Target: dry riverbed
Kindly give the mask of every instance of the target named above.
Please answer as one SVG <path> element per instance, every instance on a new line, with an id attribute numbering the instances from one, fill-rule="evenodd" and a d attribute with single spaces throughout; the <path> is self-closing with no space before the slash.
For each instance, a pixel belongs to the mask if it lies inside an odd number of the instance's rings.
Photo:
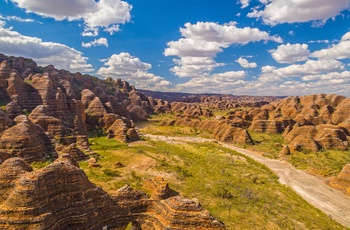
<path id="1" fill-rule="evenodd" d="M 321 179 L 315 176 L 295 168 L 289 163 L 277 160 L 266 158 L 252 151 L 236 147 L 231 144 L 223 143 L 219 143 L 225 147 L 234 150 L 251 158 L 262 164 L 263 164 L 270 168 L 279 178 L 280 183 L 285 184 L 293 189 L 308 202 L 328 215 L 333 219 L 343 225 L 350 228 L 350 198 L 341 192 L 330 187 Z M 143 136 L 154 140 L 165 141 L 169 143 L 176 144 L 183 142 L 205 142 L 213 140 L 197 137 L 176 137 L 146 134 Z"/>

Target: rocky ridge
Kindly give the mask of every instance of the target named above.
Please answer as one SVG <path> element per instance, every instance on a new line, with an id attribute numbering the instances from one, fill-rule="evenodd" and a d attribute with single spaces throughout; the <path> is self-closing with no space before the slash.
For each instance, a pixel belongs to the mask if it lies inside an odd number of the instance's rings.
<path id="1" fill-rule="evenodd" d="M 238 108 L 229 112 L 224 116 L 215 116 L 208 104 L 202 103 L 193 103 L 175 102 L 171 103 L 171 111 L 175 116 L 175 120 L 162 124 L 170 126 L 186 126 L 200 129 L 210 131 L 215 139 L 225 142 L 232 142 L 248 144 L 255 144 L 248 132 L 252 131 L 276 134 L 281 134 L 287 145 L 284 146 L 278 156 L 283 157 L 298 152 L 302 152 L 306 153 L 319 151 L 323 149 L 327 150 L 336 149 L 334 150 L 344 151 L 348 150 L 350 145 L 350 99 L 340 95 L 328 94 L 320 94 L 316 95 L 298 96 L 289 97 L 260 106 L 251 108 L 251 104 L 245 103 L 250 108 Z M 330 185 L 349 194 L 349 167 L 347 164 L 338 176 L 330 180 Z"/>
<path id="2" fill-rule="evenodd" d="M 87 140 L 88 131 L 106 131 L 109 137 L 126 142 L 137 141 L 139 137 L 134 127 L 134 122 L 146 120 L 151 112 L 170 112 L 170 105 L 165 101 L 145 96 L 127 82 L 120 79 L 114 80 L 110 78 L 103 80 L 87 75 L 54 69 L 54 66 L 41 67 L 29 59 L 0 55 L 0 229 L 104 229 L 125 228 L 131 221 L 134 229 L 225 229 L 224 225 L 218 221 L 200 206 L 199 202 L 183 198 L 169 188 L 166 182 L 159 177 L 145 183 L 152 197 L 147 196 L 145 192 L 134 190 L 128 186 L 108 193 L 91 183 L 79 166 L 77 160 L 89 159 L 89 165 L 100 166 L 94 157 L 90 158 L 89 154 L 93 154 Z M 42 169 L 34 170 L 28 163 L 51 160 L 55 162 Z"/>
<path id="3" fill-rule="evenodd" d="M 290 142 L 289 146 L 292 152 L 306 150 L 317 151 L 321 149 L 331 149 L 346 150 L 349 146 L 349 135 L 350 127 L 348 123 L 350 118 L 349 113 L 350 103 L 350 99 L 339 95 L 331 95 L 322 94 L 318 95 L 312 95 L 296 97 L 288 97 L 278 102 L 277 101 L 245 113 L 251 123 L 249 129 L 254 131 L 283 134 L 284 139 Z"/>
<path id="4" fill-rule="evenodd" d="M 138 135 L 134 129 L 133 122 L 146 120 L 153 111 L 154 106 L 157 110 L 166 110 L 166 103 L 161 100 L 154 100 L 137 91 L 134 86 L 120 79 L 114 80 L 110 78 L 104 80 L 88 75 L 84 75 L 63 70 L 57 70 L 54 66 L 40 67 L 33 60 L 20 57 L 9 57 L 0 53 L 0 149 L 1 154 L 0 158 L 1 162 L 10 157 L 21 157 L 29 162 L 38 161 L 44 161 L 50 158 L 56 158 L 63 148 L 75 144 L 70 150 L 80 159 L 84 156 L 76 151 L 80 150 L 87 153 L 91 152 L 87 139 L 88 131 L 103 130 L 111 133 L 110 137 L 123 141 L 131 141 L 138 140 Z"/>
<path id="5" fill-rule="evenodd" d="M 218 221 L 202 208 L 197 200 L 190 200 L 177 195 L 169 188 L 167 183 L 161 178 L 150 179 L 144 184 L 151 194 L 150 198 L 143 191 L 134 190 L 128 186 L 122 188 L 109 194 L 89 181 L 83 171 L 78 168 L 78 163 L 68 155 L 62 155 L 52 164 L 42 169 L 34 170 L 20 158 L 13 157 L 0 164 L 0 229 L 100 229 L 104 228 L 109 229 L 127 226 L 131 221 L 135 229 L 205 229 L 225 229 L 224 225 Z"/>

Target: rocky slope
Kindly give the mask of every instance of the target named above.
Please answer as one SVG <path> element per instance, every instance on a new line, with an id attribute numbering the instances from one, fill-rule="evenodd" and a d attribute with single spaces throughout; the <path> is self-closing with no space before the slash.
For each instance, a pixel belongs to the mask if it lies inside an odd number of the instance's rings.
<path id="1" fill-rule="evenodd" d="M 161 100 L 148 98 L 125 81 L 108 79 L 102 80 L 92 76 L 55 69 L 54 66 L 41 67 L 29 59 L 0 55 L 0 229 L 100 229 L 125 228 L 131 221 L 135 229 L 225 229 L 224 225 L 218 221 L 202 208 L 198 202 L 181 197 L 169 188 L 166 182 L 160 178 L 148 181 L 145 186 L 152 196 L 147 196 L 145 192 L 134 190 L 126 186 L 117 191 L 108 193 L 90 182 L 83 171 L 79 169 L 78 160 L 88 159 L 91 152 L 87 139 L 88 131 L 106 131 L 109 137 L 126 142 L 138 140 L 138 135 L 134 128 L 134 122 L 146 120 L 152 111 L 168 112 L 171 105 Z M 29 163 L 49 160 L 57 159 L 53 163 L 43 169 L 33 170 Z M 93 166 L 95 158 L 90 158 Z"/>
<path id="2" fill-rule="evenodd" d="M 224 116 L 217 116 L 209 109 L 211 105 L 203 103 L 193 103 L 175 102 L 171 103 L 171 111 L 175 116 L 175 120 L 163 124 L 165 125 L 188 126 L 210 131 L 215 139 L 225 142 L 232 142 L 250 144 L 254 144 L 254 141 L 249 134 L 250 131 L 262 132 L 274 134 L 281 134 L 286 144 L 278 155 L 283 156 L 292 154 L 296 152 L 302 152 L 306 153 L 319 151 L 323 149 L 328 150 L 332 149 L 342 151 L 348 150 L 350 146 L 350 99 L 340 95 L 328 94 L 320 94 L 318 95 L 313 95 L 289 97 L 253 108 L 238 108 L 229 112 Z M 349 165 L 346 165 L 338 176 L 330 180 L 330 185 L 349 194 Z M 251 103 L 246 106 L 252 107 Z"/>
<path id="3" fill-rule="evenodd" d="M 250 136 L 248 132 L 240 127 L 236 127 L 227 122 L 223 120 L 215 119 L 208 119 L 202 120 L 203 117 L 208 118 L 213 118 L 214 114 L 210 109 L 205 109 L 198 103 L 173 102 L 171 105 L 171 110 L 174 115 L 175 113 L 175 119 L 162 125 L 173 126 L 186 126 L 196 128 L 203 130 L 209 131 L 213 134 L 213 138 L 225 142 L 229 142 L 249 144 L 254 143 Z"/>
<path id="4" fill-rule="evenodd" d="M 135 229 L 197 229 L 225 229 L 224 225 L 215 219 L 206 211 L 202 209 L 198 201 L 190 200 L 177 195 L 171 190 L 163 179 L 159 178 L 148 180 L 145 185 L 146 189 L 151 193 L 149 198 L 144 192 L 131 189 L 128 185 L 111 194 L 109 194 L 89 181 L 74 159 L 68 155 L 63 155 L 52 164 L 44 168 L 35 171 L 20 158 L 13 157 L 0 164 L 0 229 L 95 229 L 124 227 L 132 222 Z"/>
<path id="5" fill-rule="evenodd" d="M 274 133 L 282 133 L 285 139 L 290 142 L 289 147 L 292 151 L 297 151 L 306 150 L 317 151 L 321 149 L 332 149 L 345 150 L 349 148 L 350 115 L 349 111 L 350 105 L 350 99 L 339 95 L 330 95 L 323 94 L 319 95 L 312 95 L 297 97 L 289 97 L 277 102 L 271 103 L 260 108 L 251 110 L 245 114 L 251 123 L 249 129 L 254 131 Z"/>
<path id="6" fill-rule="evenodd" d="M 19 57 L 10 57 L 0 54 L 0 153 L 0 160 L 3 161 L 10 157 L 21 157 L 28 162 L 46 160 L 51 157 L 55 158 L 60 151 L 71 144 L 75 144 L 75 153 L 78 149 L 88 153 L 90 151 L 87 140 L 88 131 L 103 130 L 110 132 L 110 137 L 123 141 L 133 141 L 138 139 L 138 135 L 134 129 L 133 122 L 146 120 L 153 111 L 154 106 L 157 111 L 167 109 L 166 104 L 161 100 L 155 100 L 140 93 L 127 82 L 120 79 L 114 80 L 110 78 L 103 80 L 92 76 L 55 69 L 54 66 L 40 67 L 32 60 Z"/>

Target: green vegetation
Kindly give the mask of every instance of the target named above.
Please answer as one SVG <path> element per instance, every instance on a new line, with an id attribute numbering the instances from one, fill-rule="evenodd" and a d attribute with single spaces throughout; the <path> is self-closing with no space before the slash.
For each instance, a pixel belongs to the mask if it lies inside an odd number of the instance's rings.
<path id="1" fill-rule="evenodd" d="M 90 142 L 93 150 L 99 154 L 99 163 L 102 168 L 89 168 L 87 162 L 80 162 L 80 166 L 86 173 L 91 181 L 107 190 L 115 190 L 127 184 L 134 188 L 141 189 L 143 180 L 155 176 L 162 176 L 168 181 L 171 187 L 182 195 L 189 198 L 198 198 L 204 208 L 211 212 L 216 218 L 224 222 L 229 229 L 343 229 L 340 225 L 334 222 L 327 216 L 307 203 L 292 190 L 278 183 L 278 178 L 266 167 L 234 151 L 224 148 L 214 142 L 177 144 L 158 141 L 144 140 L 129 145 L 102 136 L 91 138 Z M 126 166 L 117 168 L 113 165 L 118 161 Z"/>
<path id="2" fill-rule="evenodd" d="M 263 153 L 264 156 L 271 158 L 278 158 L 278 154 L 286 143 L 285 143 L 281 134 L 261 133 L 262 132 L 251 131 L 250 129 L 249 133 L 254 141 L 254 145 L 245 147 L 251 150 L 256 151 Z"/>
<path id="3" fill-rule="evenodd" d="M 327 177 L 334 176 L 338 175 L 344 166 L 350 162 L 350 151 L 328 150 L 322 150 L 318 152 L 314 152 L 306 153 L 300 152 L 294 153 L 288 156 L 287 161 L 293 164 L 296 168 L 304 169 L 312 173 Z"/>
<path id="4" fill-rule="evenodd" d="M 51 164 L 52 162 L 53 164 L 53 160 L 46 160 L 48 161 L 38 162 L 33 162 L 31 165 L 31 166 L 33 169 L 34 170 L 40 169 L 45 167 Z"/>
<path id="5" fill-rule="evenodd" d="M 350 162 L 350 151 L 328 150 L 322 150 L 317 152 L 307 151 L 306 150 L 301 152 L 293 152 L 291 155 L 283 157 L 283 160 L 287 161 L 297 168 L 305 170 L 312 173 L 326 177 L 335 176 L 341 171 L 344 166 Z M 282 147 L 288 143 L 284 141 L 281 134 L 262 133 L 258 132 L 250 131 L 249 132 L 252 138 L 255 142 L 255 145 L 251 146 L 247 146 L 248 149 L 262 153 L 265 156 L 271 158 L 279 158 L 278 154 L 282 149 Z"/>
<path id="6" fill-rule="evenodd" d="M 91 144 L 92 150 L 98 153 L 98 155 L 94 157 L 98 160 L 98 163 L 103 167 L 97 168 L 88 168 L 88 162 L 80 161 L 80 166 L 85 172 L 89 178 L 92 182 L 101 186 L 107 190 L 115 190 L 125 185 L 126 184 L 130 184 L 132 187 L 140 189 L 142 185 L 141 177 L 138 176 L 137 170 L 133 170 L 129 171 L 129 167 L 125 168 L 116 168 L 113 163 L 120 162 L 125 165 L 129 164 L 138 159 L 138 155 L 140 155 L 140 147 L 130 147 L 126 144 L 120 142 L 113 139 L 109 139 L 104 136 L 96 136 L 98 137 L 90 138 L 89 140 Z"/>
<path id="7" fill-rule="evenodd" d="M 6 105 L 2 105 L 1 107 L 0 105 L 0 110 L 3 110 L 1 111 L 6 112 Z"/>
<path id="8" fill-rule="evenodd" d="M 293 153 L 289 156 L 284 156 L 282 160 L 284 160 L 290 163 L 297 168 L 305 170 L 312 173 L 326 177 L 334 176 L 338 174 L 346 164 L 350 163 L 350 151 L 328 150 L 322 150 L 318 152 L 305 151 Z M 154 116 L 150 123 L 142 125 L 142 131 L 148 133 L 156 135 L 175 136 L 197 136 L 205 138 L 211 138 L 211 134 L 207 131 L 203 131 L 195 128 L 174 126 L 158 126 L 163 123 L 174 119 L 174 115 L 168 114 L 166 115 L 158 115 Z M 254 141 L 254 145 L 234 144 L 240 147 L 246 148 L 260 153 L 264 156 L 274 159 L 279 159 L 279 152 L 282 150 L 283 146 L 289 144 L 283 139 L 282 134 L 263 133 L 249 130 L 249 133 Z"/>
<path id="9" fill-rule="evenodd" d="M 151 120 L 150 118 L 148 122 L 144 122 L 137 125 L 141 128 L 141 129 L 143 133 L 154 134 L 152 135 L 174 136 L 197 136 L 205 138 L 209 138 L 211 137 L 211 133 L 207 131 L 199 129 L 194 127 L 178 126 L 171 126 L 163 125 L 166 123 L 171 121 L 175 119 L 173 114 L 161 114 L 159 115 L 152 115 Z"/>

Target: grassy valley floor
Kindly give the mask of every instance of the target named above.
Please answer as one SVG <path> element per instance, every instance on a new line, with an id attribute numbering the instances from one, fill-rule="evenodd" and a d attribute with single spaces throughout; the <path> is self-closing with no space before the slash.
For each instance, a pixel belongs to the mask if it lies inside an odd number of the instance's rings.
<path id="1" fill-rule="evenodd" d="M 147 139 L 131 144 L 125 144 L 103 136 L 90 139 L 93 150 L 100 154 L 99 161 L 101 168 L 89 168 L 87 162 L 80 162 L 81 167 L 86 173 L 91 181 L 106 190 L 115 190 L 126 184 L 130 185 L 134 188 L 140 189 L 144 179 L 155 176 L 161 176 L 167 180 L 172 188 L 188 198 L 198 198 L 204 208 L 211 212 L 216 218 L 224 222 L 229 229 L 345 229 L 319 210 L 311 206 L 292 190 L 279 183 L 276 175 L 263 165 L 234 151 L 224 148 L 215 142 L 193 143 L 154 141 Z M 142 132 L 154 133 L 156 128 L 145 127 Z M 119 168 L 115 166 L 116 161 L 120 163 L 125 167 Z M 197 130 L 188 130 L 196 135 Z"/>

